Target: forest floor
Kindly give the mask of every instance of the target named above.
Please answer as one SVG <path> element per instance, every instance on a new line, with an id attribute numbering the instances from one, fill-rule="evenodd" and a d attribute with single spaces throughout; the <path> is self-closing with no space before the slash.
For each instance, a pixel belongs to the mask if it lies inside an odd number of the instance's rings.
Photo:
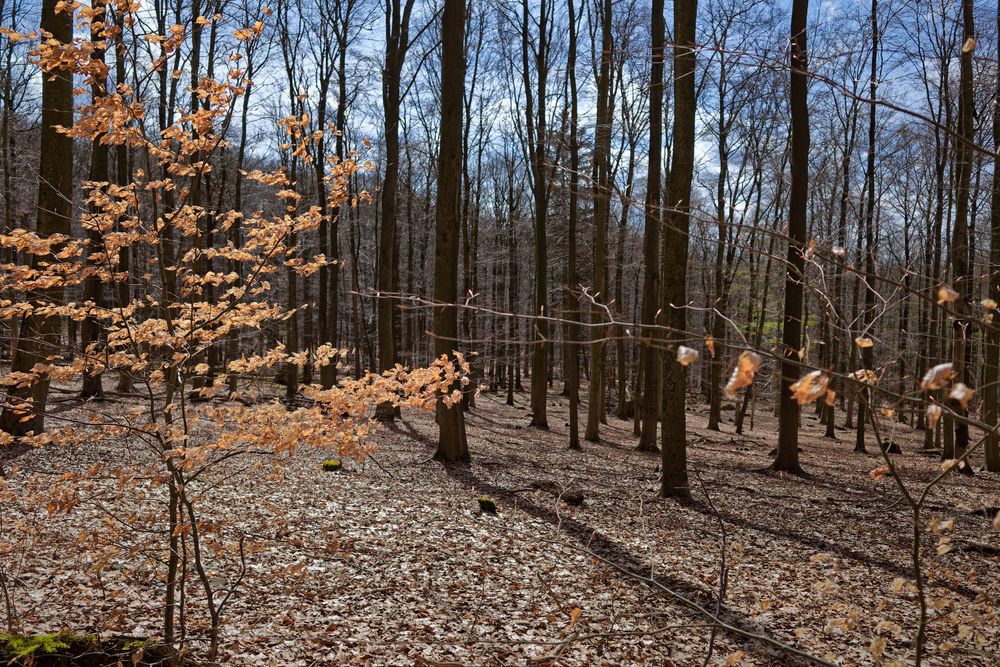
<path id="1" fill-rule="evenodd" d="M 246 576 L 231 600 L 223 633 L 223 665 L 692 665 L 711 664 L 805 664 L 777 648 L 721 629 L 714 633 L 706 618 L 676 596 L 698 602 L 728 623 L 844 665 L 911 664 L 918 614 L 910 564 L 911 516 L 892 478 L 868 474 L 882 465 L 881 455 L 852 453 L 853 433 L 827 440 L 811 409 L 804 418 L 801 456 L 805 477 L 767 472 L 776 439 L 776 421 L 758 407 L 754 432 L 736 437 L 729 411 L 722 432 L 707 431 L 705 409 L 692 405 L 689 417 L 689 457 L 693 502 L 658 499 L 658 455 L 635 452 L 632 424 L 610 417 L 600 443 L 583 442 L 583 452 L 567 450 L 567 400 L 549 396 L 549 432 L 528 428 L 526 392 L 508 407 L 499 395 L 482 394 L 467 420 L 472 465 L 445 467 L 431 459 L 437 431 L 431 414 L 410 412 L 375 435 L 376 451 L 364 464 L 347 461 L 343 472 L 323 473 L 323 452 L 300 452 L 279 471 L 256 469 L 213 486 L 200 504 L 255 540 Z M 82 502 L 72 514 L 46 521 L 35 507 L 12 507 L 2 513 L 0 528 L 20 522 L 35 530 L 31 550 L 7 555 L 19 611 L 34 632 L 69 629 L 154 635 L 159 627 L 162 572 L 150 566 L 90 567 L 82 528 L 111 516 L 141 523 L 142 503 L 115 507 L 115 493 L 98 493 L 101 503 Z M 987 509 L 1000 505 L 1000 476 L 951 476 L 929 499 L 921 524 L 935 528 L 923 538 L 931 602 L 928 647 L 933 665 L 999 665 L 1000 648 L 1000 534 L 992 528 Z M 109 461 L 143 463 L 143 453 L 126 443 L 28 451 L 7 467 L 9 483 L 43 474 L 55 475 Z M 904 450 L 895 458 L 902 478 L 916 487 L 940 472 L 939 460 L 919 454 L 920 437 L 903 425 L 894 439 Z M 573 506 L 531 484 L 541 481 L 584 492 L 583 505 Z M 121 548 L 134 556 L 157 537 L 141 535 Z M 479 496 L 496 499 L 497 515 L 478 513 Z M 198 634 L 197 608 L 193 601 L 189 631 Z M 718 596 L 723 562 L 727 573 L 723 601 Z M 146 500 L 163 503 L 151 489 Z M 214 576 L 232 576 L 232 566 Z"/>

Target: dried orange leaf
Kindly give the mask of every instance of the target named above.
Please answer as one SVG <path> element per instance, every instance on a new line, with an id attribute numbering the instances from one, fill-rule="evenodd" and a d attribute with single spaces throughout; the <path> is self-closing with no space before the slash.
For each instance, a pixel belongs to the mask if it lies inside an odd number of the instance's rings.
<path id="1" fill-rule="evenodd" d="M 942 408 L 936 404 L 927 405 L 926 412 L 927 428 L 932 430 L 936 425 L 942 415 Z"/>
<path id="2" fill-rule="evenodd" d="M 821 370 L 815 370 L 805 375 L 790 386 L 790 390 L 798 405 L 805 405 L 813 402 L 819 399 L 826 392 L 829 381 L 829 376 Z"/>
<path id="3" fill-rule="evenodd" d="M 950 399 L 960 404 L 964 410 L 967 406 L 975 392 L 974 390 L 963 383 L 956 383 L 949 394 Z"/>
<path id="4" fill-rule="evenodd" d="M 700 355 L 697 350 L 683 345 L 677 347 L 676 360 L 683 366 L 687 366 L 697 361 Z"/>
<path id="5" fill-rule="evenodd" d="M 927 391 L 940 389 L 946 386 L 956 374 L 952 363 L 942 363 L 930 368 L 925 374 L 921 382 L 921 389 Z"/>
<path id="6" fill-rule="evenodd" d="M 868 475 L 873 479 L 877 480 L 881 479 L 891 473 L 891 469 L 888 465 L 884 465 L 869 471 Z"/>
<path id="7" fill-rule="evenodd" d="M 937 301 L 938 305 L 954 302 L 959 298 L 960 294 L 949 286 L 941 286 L 937 292 L 938 299 Z"/>
<path id="8" fill-rule="evenodd" d="M 762 364 L 762 360 L 760 356 L 754 352 L 748 350 L 742 352 L 732 373 L 724 389 L 725 396 L 730 399 L 734 399 L 738 390 L 751 385 L 753 381 L 756 372 Z"/>
<path id="9" fill-rule="evenodd" d="M 854 379 L 864 383 L 873 384 L 876 382 L 877 378 L 875 371 L 868 369 L 859 369 L 852 372 L 850 376 Z"/>

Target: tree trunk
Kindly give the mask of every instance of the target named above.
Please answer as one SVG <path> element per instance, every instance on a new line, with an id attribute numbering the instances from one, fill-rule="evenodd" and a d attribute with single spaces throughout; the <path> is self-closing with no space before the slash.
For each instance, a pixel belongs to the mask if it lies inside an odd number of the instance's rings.
<path id="1" fill-rule="evenodd" d="M 610 155 L 612 108 L 610 103 L 612 68 L 612 0 L 603 0 L 603 9 L 601 13 L 602 37 L 600 71 L 597 83 L 597 101 L 594 156 L 596 176 L 593 189 L 594 205 L 593 270 L 592 297 L 594 301 L 591 311 L 591 366 L 587 425 L 585 435 L 588 441 L 596 442 L 600 440 L 599 430 L 605 406 L 605 341 L 608 329 L 597 325 L 603 318 L 605 310 L 601 304 L 609 302 L 606 269 L 607 231 L 610 214 L 611 177 L 610 168 Z"/>
<path id="2" fill-rule="evenodd" d="M 528 0 L 522 0 L 521 49 L 525 98 L 525 111 L 528 147 L 532 173 L 532 188 L 535 207 L 534 218 L 535 278 L 533 319 L 531 320 L 533 347 L 531 371 L 531 426 L 548 430 L 546 379 L 549 362 L 549 337 L 547 283 L 548 261 L 546 226 L 548 195 L 546 179 L 546 92 L 548 69 L 548 34 L 552 21 L 548 0 L 539 0 L 538 36 L 537 45 L 533 53 L 537 81 L 533 92 L 530 83 L 529 38 L 530 25 Z"/>
<path id="3" fill-rule="evenodd" d="M 442 17 L 441 104 L 440 142 L 436 213 L 435 274 L 435 304 L 452 304 L 447 306 L 435 305 L 433 323 L 435 338 L 435 356 L 440 359 L 445 354 L 454 364 L 459 331 L 457 307 L 453 305 L 457 299 L 459 240 L 461 221 L 461 208 L 462 134 L 465 63 L 463 52 L 465 21 L 465 0 L 445 0 Z M 469 460 L 463 410 L 459 401 L 448 406 L 440 396 L 437 403 L 437 421 L 439 428 L 439 440 L 435 459 L 449 462 Z M 449 392 L 461 387 L 450 387 Z"/>
<path id="4" fill-rule="evenodd" d="M 43 239 L 55 234 L 70 235 L 73 191 L 72 177 L 73 159 L 73 140 L 57 130 L 57 126 L 70 127 L 73 123 L 73 76 L 65 69 L 56 69 L 42 77 L 41 122 L 39 144 L 38 193 L 35 232 Z M 24 386 L 10 387 L 2 417 L 2 428 L 13 436 L 44 432 L 44 420 L 50 380 L 42 374 Z M 13 350 L 11 368 L 12 372 L 29 372 L 35 365 L 60 350 L 60 318 L 31 313 L 22 319 L 18 338 Z M 50 39 L 66 44 L 72 43 L 73 17 L 69 8 L 63 9 L 57 0 L 43 0 L 41 8 L 41 30 L 51 34 Z M 61 304 L 65 288 L 58 286 L 26 295 L 34 305 Z M 50 261 L 49 257 L 32 256 L 33 268 Z"/>
<path id="5" fill-rule="evenodd" d="M 91 148 L 91 163 L 88 177 L 91 182 L 107 182 L 109 173 L 109 149 L 99 136 L 93 140 Z M 97 274 L 88 276 L 85 280 L 83 296 L 85 301 L 93 304 L 94 309 L 103 308 L 103 282 Z M 88 345 L 99 343 L 100 331 L 97 318 L 91 315 L 84 320 L 81 326 L 81 341 L 82 351 L 85 357 L 89 357 Z M 103 398 L 104 392 L 101 372 L 88 372 L 83 373 L 81 394 L 81 398 Z M 100 233 L 95 229 L 87 230 L 89 244 L 87 254 L 88 264 L 95 269 L 107 264 L 103 261 L 94 261 L 94 255 L 103 255 L 105 251 Z M 95 14 L 91 27 L 91 41 L 96 45 L 103 44 L 103 39 L 99 27 L 107 18 L 107 8 L 102 0 L 93 0 L 92 4 Z M 92 100 L 104 97 L 107 93 L 107 77 L 101 78 L 95 75 L 91 84 Z M 92 58 L 94 62 L 104 63 L 105 48 L 95 48 Z M 90 211 L 96 215 L 100 213 L 99 208 L 95 207 Z"/>
<path id="6" fill-rule="evenodd" d="M 664 0 L 653 0 L 651 19 L 651 77 L 649 105 L 649 143 L 647 163 L 647 185 L 645 201 L 645 219 L 643 243 L 643 258 L 644 266 L 641 317 L 642 324 L 640 369 L 643 380 L 641 398 L 641 432 L 638 447 L 639 451 L 657 451 L 657 427 L 660 409 L 659 385 L 663 360 L 661 348 L 664 337 L 657 325 L 658 315 L 661 309 L 660 252 L 662 216 L 660 195 L 663 134 L 663 110 L 665 42 Z M 640 405 L 633 407 L 638 413 Z"/>
<path id="7" fill-rule="evenodd" d="M 576 77 L 577 19 L 575 12 L 575 0 L 567 0 L 569 19 L 569 48 L 567 60 L 570 100 L 569 152 L 570 156 L 568 230 L 567 249 L 568 253 L 565 302 L 568 319 L 566 343 L 564 350 L 567 378 L 566 382 L 569 401 L 569 449 L 580 449 L 579 428 L 579 352 L 578 348 L 580 307 L 577 270 L 577 243 L 579 171 L 578 116 L 578 91 Z"/>
<path id="8" fill-rule="evenodd" d="M 990 252 L 988 278 L 988 293 L 994 304 L 991 313 L 993 320 L 986 330 L 985 363 L 983 385 L 983 420 L 989 428 L 996 429 L 998 422 L 998 409 L 1000 401 L 1000 388 L 996 385 L 1000 379 L 1000 323 L 997 319 L 998 310 L 996 304 L 1000 304 L 1000 169 L 994 168 L 992 179 Z M 992 433 L 987 433 L 985 444 L 985 466 L 989 472 L 1000 472 L 1000 437 Z M 1000 104 L 994 104 L 992 121 L 993 129 L 994 151 L 1000 152 Z M 996 80 L 997 90 L 1000 90 L 1000 51 L 998 55 Z M 997 14 L 997 27 L 1000 32 L 1000 12 Z"/>
<path id="9" fill-rule="evenodd" d="M 402 68 L 409 45 L 409 22 L 414 0 L 407 0 L 402 8 L 399 0 L 391 0 L 385 15 L 386 50 L 382 80 L 385 144 L 385 173 L 382 192 L 382 215 L 378 241 L 377 299 L 376 303 L 379 357 L 378 369 L 383 372 L 392 369 L 397 362 L 395 318 L 394 309 L 395 300 L 389 296 L 397 291 L 396 280 L 396 205 L 400 149 L 399 144 L 400 94 Z M 396 415 L 393 406 L 388 402 L 378 405 L 377 416 L 382 421 L 392 421 Z"/>
<path id="10" fill-rule="evenodd" d="M 952 246 L 949 254 L 952 264 L 954 287 L 960 297 L 953 303 L 955 312 L 954 322 L 953 359 L 956 381 L 971 386 L 973 382 L 968 363 L 971 349 L 971 321 L 968 316 L 970 300 L 973 288 L 973 274 L 969 259 L 969 206 L 971 173 L 973 166 L 973 148 L 975 139 L 974 108 L 973 52 L 975 45 L 975 33 L 973 0 L 963 0 L 962 7 L 964 35 L 960 61 L 959 134 L 956 148 L 957 186 Z M 965 419 L 954 419 L 954 451 L 951 458 L 962 458 L 969 444 L 969 427 Z M 967 415 L 967 405 L 958 400 L 951 400 L 951 407 L 961 418 Z M 971 472 L 971 466 L 967 465 L 960 468 L 964 472 Z"/>
<path id="11" fill-rule="evenodd" d="M 872 48 L 870 59 L 870 90 L 867 167 L 867 202 L 864 223 L 865 251 L 865 291 L 862 338 L 870 336 L 875 313 L 875 269 L 874 224 L 876 201 L 875 189 L 876 111 L 878 53 L 879 43 L 877 0 L 872 0 L 871 5 Z M 865 431 L 868 412 L 874 407 L 870 405 L 874 393 L 867 387 L 862 387 L 859 391 L 855 446 L 854 452 L 866 452 Z M 869 345 L 861 349 L 862 368 L 868 371 L 874 372 L 873 347 Z"/>
<path id="12" fill-rule="evenodd" d="M 790 83 L 791 139 L 791 184 L 790 188 L 787 263 L 783 316 L 781 372 L 779 406 L 779 434 L 777 454 L 772 466 L 775 470 L 801 473 L 798 455 L 799 406 L 789 388 L 798 379 L 799 369 L 797 358 L 801 344 L 801 321 L 803 310 L 803 282 L 807 229 L 809 129 L 807 94 L 807 28 L 808 0 L 793 0 L 791 20 Z"/>
<path id="13" fill-rule="evenodd" d="M 668 345 L 663 364 L 662 443 L 661 459 L 662 463 L 661 495 L 666 497 L 690 498 L 686 461 L 686 368 L 669 357 L 687 335 L 687 270 L 690 217 L 690 203 L 694 166 L 696 99 L 695 87 L 697 0 L 674 0 L 674 102 L 673 155 L 664 204 L 666 208 L 663 242 L 662 272 L 663 288 L 662 308 L 669 326 Z"/>

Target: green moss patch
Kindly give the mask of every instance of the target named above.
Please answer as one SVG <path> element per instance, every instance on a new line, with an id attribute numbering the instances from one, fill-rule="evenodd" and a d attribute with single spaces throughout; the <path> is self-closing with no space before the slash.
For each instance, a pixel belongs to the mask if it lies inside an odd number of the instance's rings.
<path id="1" fill-rule="evenodd" d="M 41 635 L 16 635 L 0 634 L 0 654 L 16 657 L 59 653 L 77 646 L 95 648 L 98 643 L 97 635 L 85 635 L 69 633 L 54 633 Z"/>
<path id="2" fill-rule="evenodd" d="M 69 664 L 78 667 L 93 667 L 118 664 L 139 665 L 157 665 L 178 667 L 186 663 L 173 647 L 161 644 L 153 640 L 133 637 L 115 637 L 100 639 L 97 635 L 69 633 L 51 633 L 53 634 L 24 635 L 0 634 L 0 665 L 10 665 L 28 667 L 62 667 Z"/>

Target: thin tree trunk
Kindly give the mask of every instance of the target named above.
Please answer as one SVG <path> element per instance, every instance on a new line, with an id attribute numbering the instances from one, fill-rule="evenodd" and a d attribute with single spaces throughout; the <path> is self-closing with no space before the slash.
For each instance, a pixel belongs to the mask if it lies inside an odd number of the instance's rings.
<path id="1" fill-rule="evenodd" d="M 608 302 L 606 268 L 607 230 L 610 213 L 611 178 L 610 167 L 610 154 L 612 110 L 610 102 L 612 69 L 612 0 L 603 0 L 602 20 L 602 38 L 600 72 L 597 84 L 597 102 L 594 158 L 596 175 L 593 192 L 594 200 L 593 273 L 592 296 L 594 303 L 591 309 L 591 364 L 587 426 L 585 436 L 588 441 L 596 442 L 600 440 L 599 429 L 602 420 L 605 402 L 605 339 L 608 328 L 596 325 L 604 318 L 604 307 L 600 304 Z"/>
<path id="2" fill-rule="evenodd" d="M 663 109 L 665 50 L 664 0 L 653 0 L 651 14 L 651 77 L 649 107 L 649 152 L 647 160 L 647 186 L 645 202 L 644 249 L 643 257 L 644 267 L 641 312 L 642 325 L 640 370 L 643 380 L 641 398 L 641 430 L 638 451 L 657 451 L 657 426 L 660 410 L 660 392 L 663 334 L 657 326 L 658 315 L 661 311 L 660 256 L 662 213 L 660 196 L 663 136 Z M 640 412 L 640 406 L 635 405 L 636 412 Z"/>

